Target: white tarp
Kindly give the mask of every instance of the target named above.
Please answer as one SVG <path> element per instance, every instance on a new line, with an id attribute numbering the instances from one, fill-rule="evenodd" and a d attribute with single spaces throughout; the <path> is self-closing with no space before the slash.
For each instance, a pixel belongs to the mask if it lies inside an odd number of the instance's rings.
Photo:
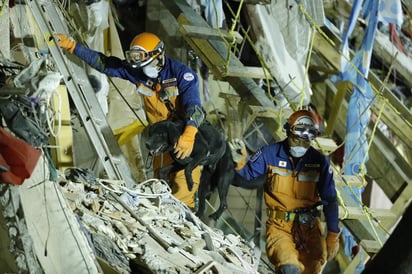
<path id="1" fill-rule="evenodd" d="M 253 27 L 257 36 L 255 45 L 259 54 L 261 55 L 279 84 L 284 91 L 284 95 L 288 100 L 294 104 L 308 105 L 310 101 L 310 97 L 312 93 L 305 66 L 311 35 L 311 28 L 304 15 L 302 14 L 296 1 L 271 1 L 271 5 L 247 5 L 248 14 L 253 20 Z"/>
<path id="2" fill-rule="evenodd" d="M 41 157 L 31 177 L 24 182 L 19 188 L 21 202 L 24 213 L 28 231 L 32 239 L 34 248 L 37 256 L 45 273 L 61 274 L 66 273 L 101 273 L 93 252 L 74 214 L 73 214 L 59 188 L 58 184 L 49 180 L 48 168 Z"/>

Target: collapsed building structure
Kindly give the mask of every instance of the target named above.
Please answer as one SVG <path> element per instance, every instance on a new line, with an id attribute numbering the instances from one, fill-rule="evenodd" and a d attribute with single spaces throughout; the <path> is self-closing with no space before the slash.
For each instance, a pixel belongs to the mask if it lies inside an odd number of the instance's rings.
<path id="1" fill-rule="evenodd" d="M 117 79 L 110 79 L 85 67 L 79 60 L 62 52 L 50 37 L 57 32 L 67 33 L 93 48 L 112 55 L 123 56 L 123 46 L 118 31 L 125 19 L 119 7 L 122 1 L 80 1 L 69 4 L 64 1 L 40 1 L 2 2 L 1 25 L 3 30 L 1 47 L 3 78 L 14 77 L 14 86 L 1 86 L 4 124 L 16 135 L 44 152 L 21 186 L 2 184 L 3 234 L 10 240 L 1 242 L 2 254 L 6 254 L 1 264 L 7 272 L 52 273 L 111 273 L 153 273 L 266 273 L 273 270 L 267 264 L 260 244 L 265 218 L 260 193 L 233 189 L 234 194 L 229 201 L 230 216 L 223 216 L 217 224 L 218 229 L 209 227 L 171 196 L 166 183 L 150 178 L 150 171 L 145 167 L 144 148 L 140 146 L 142 136 L 137 136 L 125 145 L 119 146 L 112 132 L 137 119 L 145 119 L 143 108 L 133 85 Z M 347 228 L 359 252 L 347 254 L 350 238 L 342 238 L 342 249 L 336 260 L 342 273 L 355 273 L 355 268 L 379 252 L 410 201 L 412 117 L 410 111 L 411 83 L 410 50 L 406 47 L 401 50 L 394 45 L 383 27 L 376 33 L 372 61 L 373 68 L 367 77 L 375 92 L 370 123 L 363 129 L 368 137 L 369 157 L 364 163 L 367 173 L 344 174 L 345 164 L 339 152 L 347 141 L 348 104 L 355 84 L 347 79 L 335 79 L 341 69 L 343 35 L 338 24 L 349 24 L 351 4 L 345 1 L 262 1 L 230 1 L 225 10 L 227 28 L 204 19 L 204 12 L 188 1 L 167 1 L 133 1 L 145 16 L 144 29 L 157 33 L 166 41 L 168 54 L 190 64 L 202 74 L 205 105 L 210 120 L 226 134 L 227 138 L 242 137 L 252 151 L 261 145 L 284 137 L 281 127 L 288 114 L 299 106 L 313 104 L 324 121 L 324 138 L 318 138 L 317 146 L 334 160 L 337 186 L 341 199 L 340 215 L 342 227 Z M 354 192 L 364 188 L 381 191 L 388 202 L 385 208 L 367 207 Z M 351 38 L 350 55 L 359 48 L 367 24 L 361 19 L 355 19 L 358 30 Z M 13 123 L 14 117 L 6 117 L 13 105 L 34 123 Z M 411 7 L 404 3 L 404 10 L 410 15 Z M 375 195 L 367 195 L 373 204 Z M 238 202 L 246 196 L 251 200 Z"/>

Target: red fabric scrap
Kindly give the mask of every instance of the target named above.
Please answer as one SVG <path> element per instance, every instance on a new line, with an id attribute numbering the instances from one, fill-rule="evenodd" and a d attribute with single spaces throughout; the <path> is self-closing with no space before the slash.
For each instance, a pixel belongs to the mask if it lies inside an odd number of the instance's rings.
<path id="1" fill-rule="evenodd" d="M 21 185 L 25 179 L 30 177 L 41 155 L 41 151 L 35 148 L 28 143 L 14 136 L 8 132 L 4 129 L 0 127 L 0 165 L 4 166 L 8 171 L 4 172 L 0 172 L 0 180 L 4 182 L 16 185 Z"/>

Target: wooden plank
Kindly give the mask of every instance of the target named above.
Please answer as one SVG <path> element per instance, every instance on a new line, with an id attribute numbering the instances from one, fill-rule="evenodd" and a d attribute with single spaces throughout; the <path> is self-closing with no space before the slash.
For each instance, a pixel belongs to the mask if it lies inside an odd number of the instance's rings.
<path id="1" fill-rule="evenodd" d="M 360 187 L 362 187 L 364 186 L 364 181 L 362 177 L 357 175 L 345 175 L 337 174 L 335 173 L 334 175 L 335 185 L 338 186 Z"/>
<path id="2" fill-rule="evenodd" d="M 345 264 L 341 264 L 342 262 L 342 260 L 339 261 L 341 269 L 342 268 L 343 268 L 343 272 L 340 273 L 345 274 L 351 274 L 356 273 L 358 266 L 361 263 L 365 263 L 365 262 L 369 257 L 365 250 L 361 249 L 360 250 L 356 256 Z M 345 256 L 346 258 L 344 259 L 348 260 L 349 259 Z"/>
<path id="3" fill-rule="evenodd" d="M 360 244 L 364 250 L 370 254 L 371 253 L 377 253 L 382 247 L 382 246 L 379 242 L 371 240 L 362 240 L 361 239 Z"/>
<path id="4" fill-rule="evenodd" d="M 388 34 L 381 33 L 380 31 L 376 31 L 375 40 L 373 47 L 373 57 L 380 60 L 381 62 L 387 66 L 390 66 L 393 62 L 393 70 L 397 72 L 397 76 L 402 78 L 402 79 L 408 86 L 412 86 L 412 69 L 410 57 L 405 54 L 397 49 L 395 45 L 389 40 Z M 396 60 L 394 63 L 394 57 L 396 54 Z"/>
<path id="5" fill-rule="evenodd" d="M 337 149 L 338 147 L 336 143 L 333 139 L 324 137 L 317 137 L 314 141 L 312 145 L 312 146 L 320 151 L 325 155 L 329 155 Z"/>
<path id="6" fill-rule="evenodd" d="M 383 135 L 380 131 L 376 131 L 374 139 L 369 150 L 369 159 L 366 164 L 368 175 L 372 176 L 388 197 L 391 199 L 397 195 L 399 189 L 405 181 L 409 181 L 412 176 L 411 167 L 403 160 L 403 156 L 399 153 L 389 139 Z M 326 80 L 323 85 L 313 85 L 314 90 L 312 98 L 312 102 L 316 105 L 323 106 L 324 104 L 326 109 L 331 109 L 333 99 L 337 92 L 337 88 L 330 80 Z M 348 109 L 348 105 L 347 101 L 343 101 L 334 129 L 335 133 L 344 140 L 346 136 L 346 117 Z M 371 123 L 370 128 L 374 125 Z M 326 113 L 327 118 L 328 113 Z"/>
<path id="7" fill-rule="evenodd" d="M 393 68 L 402 79 L 410 88 L 412 85 L 412 68 L 411 64 L 410 59 L 407 55 L 397 49 L 395 45 L 390 41 L 388 33 L 387 35 L 379 31 L 377 31 L 375 36 L 375 40 L 373 44 L 373 58 L 379 59 L 383 64 L 393 64 Z M 329 6 L 325 6 L 325 12 L 331 17 L 342 17 L 342 15 L 349 19 L 349 16 L 352 9 L 352 4 L 348 1 L 339 1 L 333 4 L 334 5 L 333 9 Z M 357 28 L 364 29 L 365 23 L 363 19 L 358 19 Z M 396 54 L 398 59 L 393 63 L 393 59 Z M 340 14 L 334 13 L 334 10 L 338 10 Z M 403 5 L 407 6 L 404 4 L 410 1 L 404 1 Z"/>
<path id="8" fill-rule="evenodd" d="M 327 136 L 331 136 L 332 133 L 335 127 L 335 124 L 341 108 L 343 102 L 345 98 L 345 94 L 347 94 L 349 88 L 350 90 L 354 87 L 353 86 L 352 82 L 348 81 L 342 81 L 337 83 L 337 92 L 333 99 L 333 107 L 331 108 L 331 112 L 328 119 L 326 128 L 324 134 Z"/>
<path id="9" fill-rule="evenodd" d="M 215 29 L 208 27 L 202 27 L 182 24 L 179 27 L 179 32 L 186 36 L 194 38 L 200 38 L 208 40 L 210 39 L 223 40 L 224 40 L 229 44 L 232 43 L 234 39 L 237 43 L 241 43 L 243 41 L 243 37 L 241 36 L 239 32 L 233 31 L 235 32 L 229 32 L 225 30 L 221 29 Z"/>
<path id="10" fill-rule="evenodd" d="M 391 132 L 395 133 L 398 138 L 412 151 L 412 129 L 411 125 L 412 121 L 409 110 L 389 91 L 383 91 L 383 97 L 377 97 L 376 103 L 371 106 L 371 110 L 377 115 L 381 110 L 383 108 L 381 119 L 382 122 L 390 128 Z"/>
<path id="11" fill-rule="evenodd" d="M 372 144 L 368 152 L 369 154 L 369 159 L 366 165 L 368 173 L 379 185 L 388 197 L 394 202 L 397 198 L 404 187 L 404 183 L 410 181 L 412 178 L 412 170 L 411 165 L 406 162 L 402 154 L 399 153 L 393 143 L 387 138 L 380 131 L 376 131 Z"/>
<path id="12" fill-rule="evenodd" d="M 225 72 L 227 67 L 236 66 L 243 66 L 239 59 L 232 53 L 229 54 L 227 45 L 223 41 L 211 40 L 210 41 L 198 38 L 191 38 L 186 36 L 184 38 L 193 49 L 199 56 L 203 56 L 205 60 L 202 59 L 212 72 L 216 72 L 215 76 L 220 80 L 224 80 L 228 82 L 239 95 L 243 98 L 247 98 L 248 103 L 261 105 L 274 108 L 274 104 L 265 94 L 253 79 L 249 78 L 235 77 L 227 77 L 223 79 L 219 79 Z M 181 24 L 192 25 L 201 27 L 205 27 L 209 26 L 206 21 L 189 6 L 185 1 L 181 0 L 172 1 L 162 0 L 163 4 L 177 20 Z M 209 54 L 217 54 L 211 58 L 210 58 Z"/>
<path id="13" fill-rule="evenodd" d="M 387 236 L 385 232 L 378 226 L 375 221 L 371 221 L 366 218 L 367 216 L 362 210 L 359 204 L 359 201 L 355 200 L 355 199 L 349 188 L 345 186 L 341 187 L 337 186 L 337 190 L 340 198 L 343 200 L 345 208 L 347 208 L 347 217 L 346 214 L 346 210 L 340 205 L 339 212 L 341 221 L 352 234 L 356 241 L 365 240 L 373 240 L 384 241 Z M 383 219 L 391 217 L 391 213 L 387 211 L 382 211 L 376 210 L 371 212 L 374 217 L 378 216 Z"/>
<path id="14" fill-rule="evenodd" d="M 382 120 L 393 132 L 397 136 L 412 149 L 412 114 L 396 97 L 387 87 L 383 87 L 382 82 L 371 70 L 368 75 L 368 79 L 374 87 L 382 92 L 382 96 L 386 99 L 389 104 L 386 105 L 382 116 Z M 329 40 L 328 40 L 320 34 L 316 33 L 314 40 L 314 50 L 334 69 L 340 70 L 340 54 L 336 44 L 331 45 Z M 378 100 L 372 108 L 373 113 L 377 113 L 383 103 L 383 101 Z"/>
<path id="15" fill-rule="evenodd" d="M 224 73 L 223 77 L 229 77 L 227 76 L 234 77 L 246 77 L 256 79 L 272 79 L 271 75 L 267 72 L 261 67 L 241 66 L 230 66 L 226 72 Z"/>
<path id="16" fill-rule="evenodd" d="M 406 187 L 402 192 L 401 194 L 396 200 L 391 209 L 391 210 L 396 217 L 395 219 L 391 220 L 383 220 L 382 225 L 388 230 L 389 230 L 395 225 L 397 221 L 402 215 L 412 200 L 412 181 L 409 181 L 409 182 Z"/>
<path id="17" fill-rule="evenodd" d="M 392 220 L 396 218 L 396 215 L 389 209 L 380 209 L 370 208 L 368 209 L 371 215 L 372 216 L 368 216 L 369 214 L 359 207 L 354 207 L 352 206 L 348 207 L 344 207 L 340 206 L 339 209 L 339 218 L 342 219 L 356 219 L 358 220 L 363 219 L 368 220 L 369 218 L 374 219 L 376 219 L 380 221 L 383 220 Z"/>

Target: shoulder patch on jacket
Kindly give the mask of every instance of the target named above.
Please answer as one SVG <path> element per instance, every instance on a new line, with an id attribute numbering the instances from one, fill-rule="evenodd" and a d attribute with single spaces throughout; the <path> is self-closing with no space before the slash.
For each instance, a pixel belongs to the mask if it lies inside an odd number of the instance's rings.
<path id="1" fill-rule="evenodd" d="M 260 156 L 262 152 L 260 151 L 262 150 L 258 150 L 257 152 L 250 157 L 250 161 L 252 161 L 252 162 L 256 160 L 259 156 L 259 154 Z"/>
<path id="2" fill-rule="evenodd" d="M 183 77 L 186 81 L 190 81 L 194 80 L 194 76 L 193 73 L 189 72 L 186 72 L 183 76 Z"/>

